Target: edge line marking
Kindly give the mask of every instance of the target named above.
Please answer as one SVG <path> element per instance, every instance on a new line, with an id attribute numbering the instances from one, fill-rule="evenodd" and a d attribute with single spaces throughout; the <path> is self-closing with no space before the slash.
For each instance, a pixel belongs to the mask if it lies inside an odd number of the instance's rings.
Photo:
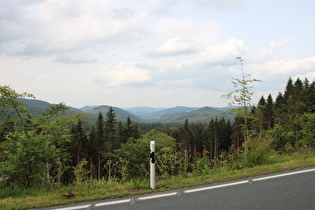
<path id="1" fill-rule="evenodd" d="M 299 171 L 291 172 L 283 174 L 281 174 L 270 176 L 258 178 L 252 179 L 252 181 L 260 181 L 276 178 L 282 177 L 298 174 L 305 173 L 315 171 L 315 168 L 311 169 L 310 169 Z"/>
<path id="2" fill-rule="evenodd" d="M 91 204 L 87 204 L 89 205 L 74 206 L 72 207 L 58 208 L 54 208 L 54 210 L 74 210 L 87 208 L 91 206 Z"/>
<path id="3" fill-rule="evenodd" d="M 99 203 L 95 204 L 95 207 L 105 206 L 118 204 L 127 203 L 131 201 L 131 199 L 123 199 L 125 200 L 121 200 L 108 202 Z"/>
<path id="4" fill-rule="evenodd" d="M 245 184 L 249 182 L 250 181 L 246 180 L 244 181 L 235 182 L 231 183 L 218 185 L 212 186 L 201 188 L 193 189 L 189 190 L 185 190 L 184 193 L 190 193 L 202 191 L 215 189 L 220 188 L 222 188 L 236 185 Z"/>
<path id="5" fill-rule="evenodd" d="M 172 196 L 177 195 L 177 192 L 173 192 L 171 193 L 161 194 L 149 196 L 142 197 L 135 199 L 140 201 L 142 200 L 146 200 L 160 198 Z"/>

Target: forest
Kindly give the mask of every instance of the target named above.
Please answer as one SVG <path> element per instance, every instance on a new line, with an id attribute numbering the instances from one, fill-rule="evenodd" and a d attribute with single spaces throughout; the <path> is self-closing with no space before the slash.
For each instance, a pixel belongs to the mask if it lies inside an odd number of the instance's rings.
<path id="1" fill-rule="evenodd" d="M 266 163 L 270 160 L 271 154 L 289 154 L 297 151 L 307 153 L 314 152 L 315 142 L 315 81 L 310 82 L 307 78 L 303 81 L 298 78 L 294 82 L 290 77 L 283 93 L 279 92 L 274 100 L 271 94 L 261 97 L 257 104 L 237 108 L 233 110 L 236 114 L 233 123 L 223 118 L 212 119 L 208 122 L 190 123 L 187 118 L 185 123 L 173 127 L 164 125 L 160 123 L 141 123 L 133 122 L 128 116 L 125 122 L 116 120 L 116 114 L 111 107 L 104 117 L 100 111 L 96 123 L 91 124 L 84 114 L 78 114 L 71 116 L 63 115 L 68 108 L 62 103 L 55 105 L 50 105 L 44 113 L 30 114 L 27 110 L 27 105 L 18 99 L 23 98 L 35 98 L 31 93 L 19 93 L 7 86 L 0 86 L 0 187 L 14 187 L 29 188 L 54 184 L 54 186 L 73 185 L 80 185 L 87 181 L 96 180 L 123 182 L 137 178 L 145 179 L 149 178 L 149 141 L 156 141 L 156 172 L 158 177 L 164 178 L 192 173 L 201 174 L 206 173 L 214 167 L 224 164 L 233 169 L 240 169 Z"/>

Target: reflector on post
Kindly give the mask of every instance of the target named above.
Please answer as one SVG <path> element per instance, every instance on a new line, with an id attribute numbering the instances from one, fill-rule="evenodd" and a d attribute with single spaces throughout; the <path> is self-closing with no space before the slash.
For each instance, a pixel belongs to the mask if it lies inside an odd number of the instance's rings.
<path id="1" fill-rule="evenodd" d="M 150 141 L 150 151 L 151 149 L 150 154 L 150 187 L 151 189 L 155 189 L 155 141 Z"/>

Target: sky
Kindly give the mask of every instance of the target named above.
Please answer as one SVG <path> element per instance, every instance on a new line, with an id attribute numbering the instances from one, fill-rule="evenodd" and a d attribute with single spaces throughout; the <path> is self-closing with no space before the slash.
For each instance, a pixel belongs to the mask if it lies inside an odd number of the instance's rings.
<path id="1" fill-rule="evenodd" d="M 8 85 L 20 93 L 25 92 L 32 93 L 38 99 L 53 103 L 63 102 L 69 106 L 78 108 L 88 105 L 106 105 L 127 108 L 139 106 L 164 107 L 184 106 L 199 107 L 207 106 L 216 107 L 228 106 L 228 101 L 220 96 L 234 90 L 232 78 L 241 78 L 240 62 L 234 58 L 242 56 L 244 72 L 251 75 L 250 79 L 258 79 L 263 82 L 254 83 L 252 103 L 256 105 L 263 94 L 266 98 L 271 93 L 275 101 L 279 91 L 283 92 L 290 76 L 294 81 L 299 77 L 302 81 L 306 78 L 312 82 L 315 78 L 315 0 L 263 0 L 105 0 L 0 0 L 0 85 Z"/>

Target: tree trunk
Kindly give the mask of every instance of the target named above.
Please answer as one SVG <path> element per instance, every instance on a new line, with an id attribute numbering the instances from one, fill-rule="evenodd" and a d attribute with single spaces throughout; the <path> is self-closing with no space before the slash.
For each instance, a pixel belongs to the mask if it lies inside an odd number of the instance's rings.
<path id="1" fill-rule="evenodd" d="M 215 136 L 214 141 L 214 157 L 218 156 L 217 155 L 217 139 Z"/>
<path id="2" fill-rule="evenodd" d="M 100 154 L 98 151 L 98 179 L 99 181 L 101 177 L 100 166 L 100 161 L 101 157 L 100 159 Z"/>

